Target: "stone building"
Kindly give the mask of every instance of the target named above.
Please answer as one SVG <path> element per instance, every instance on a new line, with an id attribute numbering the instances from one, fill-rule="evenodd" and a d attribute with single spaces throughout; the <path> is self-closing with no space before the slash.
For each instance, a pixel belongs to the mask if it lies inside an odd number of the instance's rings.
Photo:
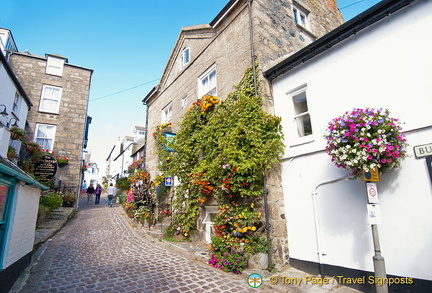
<path id="1" fill-rule="evenodd" d="M 245 1 L 231 0 L 209 24 L 182 27 L 159 83 L 142 101 L 148 106 L 148 126 L 146 148 L 146 166 L 153 179 L 158 173 L 158 159 L 155 142 L 151 135 L 158 125 L 167 122 L 172 122 L 172 131 L 177 133 L 181 119 L 191 104 L 206 94 L 216 95 L 223 100 L 233 90 L 233 86 L 239 82 L 247 68 L 258 62 L 260 70 L 268 69 L 281 57 L 293 54 L 343 23 L 343 19 L 334 0 L 309 1 L 305 0 L 298 1 L 266 0 Z M 287 237 L 280 174 L 280 167 L 276 166 L 270 173 L 266 181 L 269 193 L 268 200 L 270 211 L 271 235 L 273 247 L 272 253 L 276 264 L 282 265 L 287 264 L 288 254 Z M 266 112 L 273 113 L 273 97 L 269 86 L 260 73 L 257 78 L 261 84 L 260 91 Z M 201 216 L 214 212 L 209 209 Z M 202 232 L 204 227 L 197 227 Z"/>
<path id="2" fill-rule="evenodd" d="M 33 106 L 27 117 L 26 132 L 33 140 L 41 145 L 43 149 L 53 152 L 55 156 L 63 156 L 69 158 L 69 164 L 58 169 L 56 176 L 56 183 L 61 182 L 61 187 L 74 192 L 79 188 L 82 172 L 82 151 L 86 146 L 86 136 L 88 124 L 91 120 L 87 115 L 88 101 L 91 77 L 94 70 L 67 63 L 68 59 L 60 56 L 47 54 L 43 57 L 34 55 L 27 52 L 13 52 L 9 58 L 10 65 L 30 98 Z"/>

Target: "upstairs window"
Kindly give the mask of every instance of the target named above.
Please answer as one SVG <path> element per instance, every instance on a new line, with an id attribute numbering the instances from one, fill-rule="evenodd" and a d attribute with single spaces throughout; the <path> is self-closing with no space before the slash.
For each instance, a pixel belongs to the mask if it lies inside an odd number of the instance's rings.
<path id="1" fill-rule="evenodd" d="M 47 150 L 52 151 L 56 130 L 56 126 L 54 125 L 42 124 L 36 124 L 35 135 L 34 141 L 39 144 L 42 148 L 43 149 Z"/>
<path id="2" fill-rule="evenodd" d="M 43 85 L 42 91 L 41 100 L 39 108 L 39 111 L 43 112 L 56 113 L 58 114 L 59 110 L 60 103 L 62 91 L 62 88 L 47 85 Z"/>
<path id="3" fill-rule="evenodd" d="M 305 10 L 296 5 L 293 4 L 293 9 L 294 19 L 296 23 L 297 24 L 307 29 L 309 28 L 308 18 L 308 14 L 310 14 Z"/>
<path id="4" fill-rule="evenodd" d="M 18 92 L 15 92 L 15 94 L 12 110 L 13 112 L 17 113 L 19 108 L 20 101 L 20 99 L 21 101 L 20 96 Z"/>
<path id="5" fill-rule="evenodd" d="M 187 96 L 184 96 L 181 101 L 181 107 L 183 110 L 186 106 L 187 108 Z"/>
<path id="6" fill-rule="evenodd" d="M 190 60 L 190 48 L 185 48 L 182 53 L 180 58 L 181 64 L 181 69 L 185 67 L 188 64 Z"/>
<path id="7" fill-rule="evenodd" d="M 198 82 L 198 97 L 200 98 L 208 94 L 213 96 L 217 96 L 217 89 L 216 85 L 217 81 L 216 76 L 216 66 L 214 65 L 208 69 L 204 74 L 199 77 Z"/>
<path id="8" fill-rule="evenodd" d="M 46 70 L 46 74 L 49 74 L 58 76 L 62 76 L 63 69 L 65 60 L 62 58 L 57 58 L 52 56 L 48 56 L 47 59 Z"/>
<path id="9" fill-rule="evenodd" d="M 302 137 L 312 135 L 312 128 L 310 116 L 307 101 L 307 93 L 306 88 L 302 88 L 292 94 L 292 98 L 294 113 L 294 119 L 296 126 L 298 137 Z"/>
<path id="10" fill-rule="evenodd" d="M 167 105 L 167 106 L 163 108 L 162 113 L 162 123 L 170 122 L 172 119 L 172 102 Z"/>

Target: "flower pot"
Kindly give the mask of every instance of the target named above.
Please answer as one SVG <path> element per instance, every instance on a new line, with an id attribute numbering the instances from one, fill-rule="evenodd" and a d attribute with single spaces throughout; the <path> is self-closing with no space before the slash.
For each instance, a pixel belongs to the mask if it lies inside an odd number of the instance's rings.
<path id="1" fill-rule="evenodd" d="M 26 150 L 30 152 L 32 152 L 36 151 L 37 147 L 33 145 L 26 145 Z"/>
<path id="2" fill-rule="evenodd" d="M 21 137 L 20 136 L 18 133 L 12 132 L 11 132 L 11 139 L 13 140 L 17 140 Z"/>
<path id="3" fill-rule="evenodd" d="M 69 163 L 65 162 L 59 162 L 58 165 L 59 167 L 63 167 L 67 165 Z"/>

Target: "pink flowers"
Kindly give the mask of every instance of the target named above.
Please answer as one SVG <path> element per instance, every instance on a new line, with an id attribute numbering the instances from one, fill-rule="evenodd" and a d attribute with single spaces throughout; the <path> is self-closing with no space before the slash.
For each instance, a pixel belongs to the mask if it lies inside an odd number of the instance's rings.
<path id="1" fill-rule="evenodd" d="M 336 118 L 329 122 L 326 132 L 324 136 L 327 142 L 326 151 L 331 157 L 332 162 L 337 166 L 349 170 L 354 177 L 358 177 L 365 171 L 378 167 L 381 173 L 399 166 L 401 160 L 407 156 L 406 148 L 407 144 L 404 136 L 401 132 L 400 121 L 389 116 L 390 111 L 388 110 L 369 108 L 364 109 L 356 108 L 351 111 L 348 111 L 340 117 Z"/>

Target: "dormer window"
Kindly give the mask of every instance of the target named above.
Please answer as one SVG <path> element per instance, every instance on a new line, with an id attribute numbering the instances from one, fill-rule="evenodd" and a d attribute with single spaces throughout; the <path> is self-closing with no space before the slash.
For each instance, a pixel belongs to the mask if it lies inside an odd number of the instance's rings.
<path id="1" fill-rule="evenodd" d="M 47 74 L 55 75 L 58 76 L 62 76 L 63 69 L 65 61 L 65 59 L 63 58 L 59 58 L 52 56 L 47 56 L 46 73 Z"/>
<path id="2" fill-rule="evenodd" d="M 180 58 L 181 64 L 181 69 L 185 67 L 189 62 L 190 60 L 190 48 L 185 48 L 182 53 Z"/>
<path id="3" fill-rule="evenodd" d="M 303 9 L 297 5 L 293 4 L 293 9 L 294 19 L 296 23 L 297 24 L 307 29 L 309 28 L 308 16 L 309 12 L 304 9 Z"/>

